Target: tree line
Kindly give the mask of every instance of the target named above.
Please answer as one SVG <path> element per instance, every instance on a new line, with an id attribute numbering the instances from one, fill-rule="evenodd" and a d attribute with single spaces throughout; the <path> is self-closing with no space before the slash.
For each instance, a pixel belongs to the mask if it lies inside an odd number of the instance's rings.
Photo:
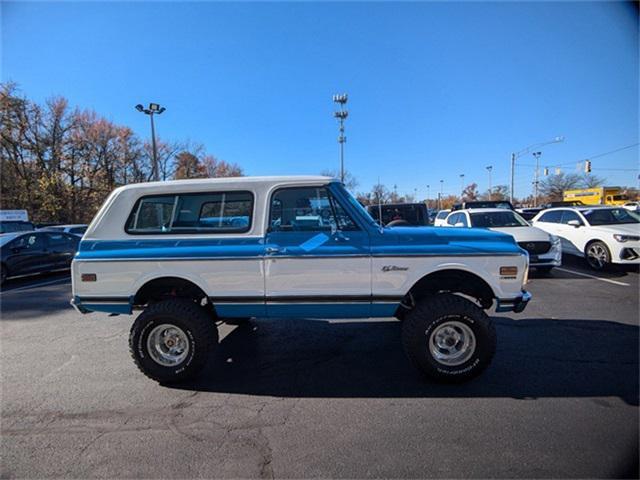
<path id="1" fill-rule="evenodd" d="M 150 181 L 153 177 L 152 149 L 149 141 L 142 139 L 126 126 L 116 124 L 93 111 L 71 108 L 64 97 L 52 97 L 40 105 L 21 95 L 16 85 L 12 83 L 0 84 L 0 203 L 3 209 L 26 209 L 33 222 L 70 223 L 84 223 L 89 222 L 108 194 L 116 187 L 127 184 Z M 243 176 L 243 170 L 238 165 L 221 160 L 208 153 L 202 145 L 191 142 L 176 142 L 157 139 L 157 152 L 159 176 L 161 180 L 210 177 Z"/>

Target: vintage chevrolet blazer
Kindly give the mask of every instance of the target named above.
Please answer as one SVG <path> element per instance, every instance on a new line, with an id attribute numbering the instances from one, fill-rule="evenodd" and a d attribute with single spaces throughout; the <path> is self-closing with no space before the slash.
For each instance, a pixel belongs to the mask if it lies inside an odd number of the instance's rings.
<path id="1" fill-rule="evenodd" d="M 477 375 L 491 362 L 496 346 L 495 330 L 484 310 L 495 307 L 497 311 L 522 311 L 531 297 L 523 288 L 528 270 L 528 257 L 511 236 L 491 231 L 424 227 L 380 227 L 339 181 L 326 177 L 309 176 L 303 177 L 257 177 L 171 181 L 128 185 L 113 191 L 88 227 L 72 265 L 73 305 L 78 311 L 123 314 L 142 311 L 131 328 L 130 351 L 142 373 L 160 382 L 180 381 L 196 375 L 218 343 L 217 322 L 254 317 L 343 318 L 395 316 L 402 321 L 402 343 L 411 362 L 426 375 L 437 380 L 460 381 Z"/>

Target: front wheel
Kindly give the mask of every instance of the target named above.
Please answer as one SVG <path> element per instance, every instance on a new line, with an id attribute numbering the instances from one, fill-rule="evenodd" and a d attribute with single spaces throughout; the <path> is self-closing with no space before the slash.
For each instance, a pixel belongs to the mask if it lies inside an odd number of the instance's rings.
<path id="1" fill-rule="evenodd" d="M 440 294 L 426 298 L 419 302 L 413 310 L 407 314 L 402 327 L 402 339 L 405 352 L 414 366 L 429 378 L 444 382 L 462 382 L 477 376 L 490 364 L 496 350 L 496 331 L 490 319 L 481 308 L 465 298 L 451 294 Z"/>
<path id="2" fill-rule="evenodd" d="M 591 268 L 595 270 L 601 271 L 607 268 L 611 262 L 611 255 L 607 246 L 602 241 L 595 241 L 588 244 L 585 252 L 587 261 Z"/>
<path id="3" fill-rule="evenodd" d="M 189 299 L 169 299 L 150 305 L 138 316 L 131 329 L 129 341 L 130 351 L 134 361 L 144 375 L 161 383 L 169 383 L 182 381 L 192 378 L 202 369 L 218 342 L 218 332 L 212 316 L 202 307 Z"/>

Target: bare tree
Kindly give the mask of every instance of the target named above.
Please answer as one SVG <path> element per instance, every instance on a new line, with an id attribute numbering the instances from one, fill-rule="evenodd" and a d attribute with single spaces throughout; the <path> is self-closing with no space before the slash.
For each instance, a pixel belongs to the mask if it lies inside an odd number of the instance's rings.
<path id="1" fill-rule="evenodd" d="M 176 168 L 174 176 L 175 179 L 204 178 L 208 177 L 206 168 L 197 156 L 190 152 L 186 151 L 182 151 L 177 155 Z"/>
<path id="2" fill-rule="evenodd" d="M 562 172 L 557 174 L 548 176 L 541 181 L 539 190 L 542 195 L 547 198 L 548 201 L 555 201 L 562 200 L 564 191 L 577 188 L 581 183 L 581 179 L 579 175 L 575 174 L 566 174 Z"/>
<path id="3" fill-rule="evenodd" d="M 202 158 L 202 163 L 206 171 L 207 176 L 212 178 L 221 177 L 237 177 L 244 176 L 243 169 L 236 164 L 217 159 L 217 158 L 212 155 L 204 155 Z"/>
<path id="4" fill-rule="evenodd" d="M 349 171 L 345 169 L 344 176 L 344 182 L 345 188 L 353 193 L 359 184 L 359 182 L 355 176 Z M 340 174 L 339 170 L 325 169 L 319 175 L 326 176 L 340 179 Z"/>
<path id="5" fill-rule="evenodd" d="M 590 188 L 599 187 L 605 185 L 607 180 L 605 178 L 594 175 L 588 174 L 584 174 L 581 179 L 580 187 L 586 188 Z"/>
<path id="6" fill-rule="evenodd" d="M 477 183 L 471 183 L 465 187 L 462 193 L 462 200 L 465 201 L 472 201 L 477 200 L 478 196 L 479 196 Z"/>

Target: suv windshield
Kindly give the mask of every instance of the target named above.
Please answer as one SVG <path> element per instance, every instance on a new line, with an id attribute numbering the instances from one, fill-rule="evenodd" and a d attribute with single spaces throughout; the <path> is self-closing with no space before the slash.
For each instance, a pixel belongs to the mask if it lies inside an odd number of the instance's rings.
<path id="1" fill-rule="evenodd" d="M 513 211 L 505 211 L 503 212 L 486 212 L 470 213 L 471 221 L 473 227 L 487 228 L 502 227 L 513 227 L 528 226 L 528 223 Z"/>
<path id="2" fill-rule="evenodd" d="M 623 208 L 616 208 L 612 209 L 595 209 L 582 211 L 582 213 L 591 226 L 598 225 L 634 224 L 640 223 L 639 217 L 628 210 Z"/>
<path id="3" fill-rule="evenodd" d="M 360 211 L 371 224 L 380 225 L 370 214 L 364 206 L 357 201 L 345 187 L 341 184 L 336 184 L 337 188 L 341 189 L 344 194 L 353 207 Z"/>

